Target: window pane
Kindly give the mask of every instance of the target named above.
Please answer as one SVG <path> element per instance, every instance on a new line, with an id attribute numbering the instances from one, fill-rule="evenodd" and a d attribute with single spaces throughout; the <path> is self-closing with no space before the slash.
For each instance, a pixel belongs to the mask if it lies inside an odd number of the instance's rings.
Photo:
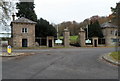
<path id="1" fill-rule="evenodd" d="M 24 33 L 24 28 L 22 28 L 22 33 Z"/>
<path id="2" fill-rule="evenodd" d="M 28 28 L 22 28 L 22 33 L 27 33 L 28 32 Z"/>
<path id="3" fill-rule="evenodd" d="M 27 28 L 25 28 L 25 33 L 27 33 Z"/>
<path id="4" fill-rule="evenodd" d="M 118 42 L 118 39 L 112 39 L 112 42 Z"/>
<path id="5" fill-rule="evenodd" d="M 115 35 L 115 36 L 119 35 L 117 34 L 118 32 L 116 30 Z"/>

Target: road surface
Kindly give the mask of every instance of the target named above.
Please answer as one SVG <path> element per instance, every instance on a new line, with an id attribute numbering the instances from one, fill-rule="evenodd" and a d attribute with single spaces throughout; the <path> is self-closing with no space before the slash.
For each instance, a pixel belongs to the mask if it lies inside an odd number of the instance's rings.
<path id="1" fill-rule="evenodd" d="M 101 55 L 114 51 L 115 51 L 115 48 L 65 48 L 63 49 L 47 49 L 43 51 L 37 50 L 24 50 L 24 52 L 36 52 L 36 54 L 28 56 L 24 56 L 15 58 L 3 58 L 2 66 L 3 68 L 2 72 L 3 74 L 3 79 L 117 79 L 118 77 L 118 67 L 110 64 L 101 59 L 100 58 Z M 20 53 L 20 50 L 16 50 L 19 51 Z M 21 52 L 23 52 L 22 49 Z"/>

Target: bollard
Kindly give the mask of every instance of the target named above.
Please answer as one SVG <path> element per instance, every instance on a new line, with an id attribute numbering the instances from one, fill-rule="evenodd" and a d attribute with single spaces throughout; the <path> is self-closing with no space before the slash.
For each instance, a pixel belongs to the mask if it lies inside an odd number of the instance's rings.
<path id="1" fill-rule="evenodd" d="M 11 46 L 9 45 L 8 44 L 7 49 L 8 54 L 11 54 L 12 50 L 11 51 Z"/>

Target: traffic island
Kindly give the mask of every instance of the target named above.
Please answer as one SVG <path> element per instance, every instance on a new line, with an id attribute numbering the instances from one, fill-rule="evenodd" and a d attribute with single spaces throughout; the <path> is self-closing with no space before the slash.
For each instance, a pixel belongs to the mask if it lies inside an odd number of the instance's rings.
<path id="1" fill-rule="evenodd" d="M 115 65 L 120 66 L 120 60 L 118 60 L 114 59 L 111 55 L 111 53 L 110 53 L 103 55 L 102 58 L 103 59 L 108 62 Z"/>

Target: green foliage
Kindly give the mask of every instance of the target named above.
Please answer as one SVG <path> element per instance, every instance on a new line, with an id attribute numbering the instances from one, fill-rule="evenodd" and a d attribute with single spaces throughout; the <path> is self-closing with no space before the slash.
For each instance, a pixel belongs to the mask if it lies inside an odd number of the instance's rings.
<path id="1" fill-rule="evenodd" d="M 91 22 L 89 26 L 88 27 L 88 36 L 89 38 L 93 37 L 97 37 L 102 38 L 103 36 L 103 35 L 100 25 L 98 21 L 94 21 L 96 22 Z"/>
<path id="2" fill-rule="evenodd" d="M 24 17 L 29 19 L 33 21 L 37 21 L 37 15 L 36 15 L 34 10 L 35 6 L 34 8 L 34 2 L 21 2 L 17 3 L 17 6 L 16 6 L 18 10 L 17 17 Z"/>
<path id="3" fill-rule="evenodd" d="M 41 18 L 42 19 L 37 20 L 36 31 L 36 37 L 41 37 L 52 36 L 56 36 L 57 32 L 55 28 L 50 24 L 49 23 L 48 21 Z"/>

